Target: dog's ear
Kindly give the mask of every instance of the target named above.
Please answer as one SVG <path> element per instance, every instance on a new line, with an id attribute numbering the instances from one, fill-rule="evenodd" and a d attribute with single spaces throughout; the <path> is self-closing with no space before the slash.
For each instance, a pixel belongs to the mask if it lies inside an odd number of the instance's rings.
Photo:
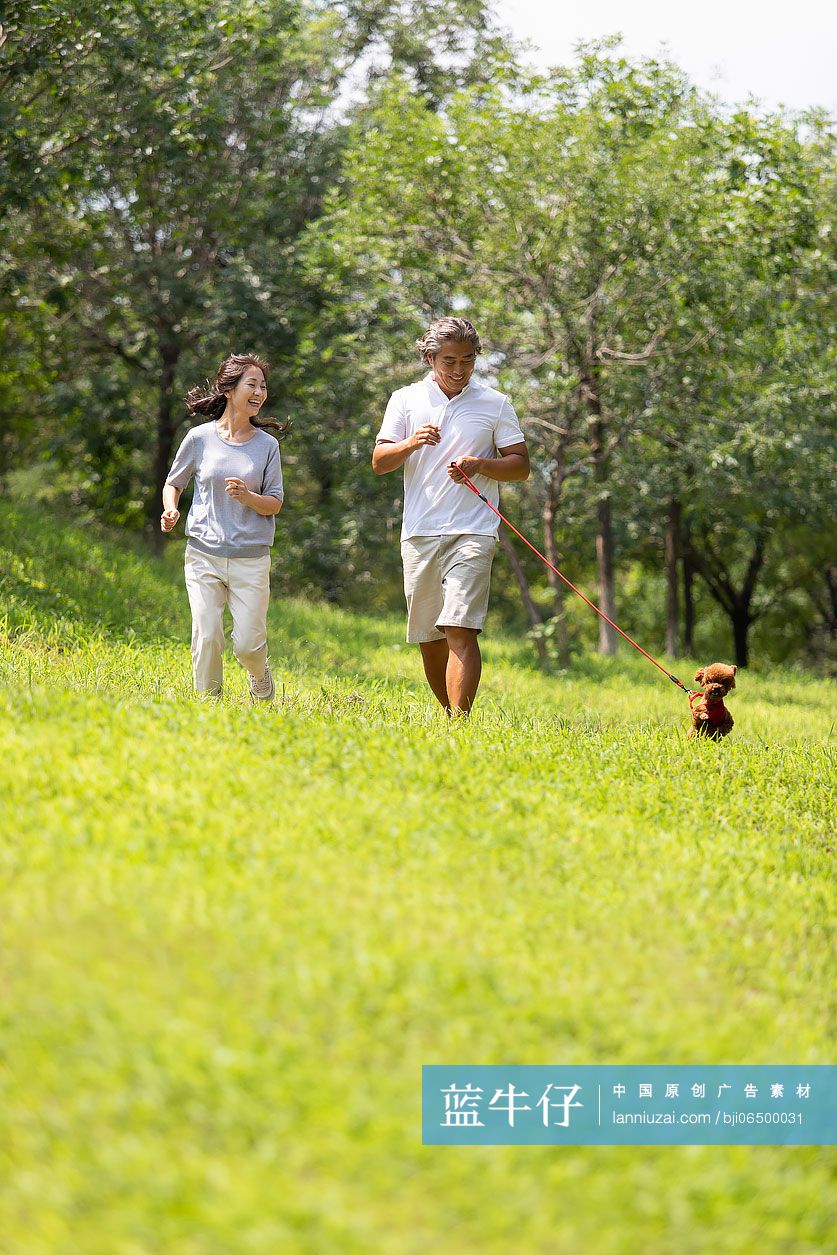
<path id="1" fill-rule="evenodd" d="M 731 669 L 734 677 L 737 673 L 737 665 L 732 665 Z"/>
<path id="2" fill-rule="evenodd" d="M 702 668 L 695 672 L 694 679 L 696 683 L 701 684 L 704 682 L 704 677 L 705 669 Z"/>

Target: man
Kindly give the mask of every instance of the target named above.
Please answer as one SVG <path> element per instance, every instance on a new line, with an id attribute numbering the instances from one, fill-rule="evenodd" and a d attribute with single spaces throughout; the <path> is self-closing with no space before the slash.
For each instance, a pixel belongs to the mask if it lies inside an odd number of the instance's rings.
<path id="1" fill-rule="evenodd" d="M 514 408 L 504 394 L 471 379 L 481 345 L 473 325 L 464 318 L 448 317 L 433 322 L 416 346 L 431 371 L 422 381 L 396 391 L 390 398 L 371 461 L 375 474 L 384 474 L 404 466 L 404 511 L 401 544 L 408 615 L 407 641 L 420 645 L 426 679 L 449 716 L 470 713 L 482 673 L 478 638 L 487 614 L 490 575 L 499 524 L 497 517 L 464 483 L 463 471 L 496 507 L 499 501 L 498 481 L 526 480 L 530 473 L 529 456 Z"/>

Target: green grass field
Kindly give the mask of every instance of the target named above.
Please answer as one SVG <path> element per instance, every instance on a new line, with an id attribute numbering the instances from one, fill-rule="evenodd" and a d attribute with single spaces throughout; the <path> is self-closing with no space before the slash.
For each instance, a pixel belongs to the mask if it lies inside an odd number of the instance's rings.
<path id="1" fill-rule="evenodd" d="M 4 507 L 0 515 L 0 719 L 3 725 L 0 953 L 0 1250 L 18 1255 L 236 1255 L 240 1252 L 533 1253 L 676 1255 L 822 1252 L 833 1238 L 833 1150 L 812 1148 L 424 1148 L 420 1143 L 420 1068 L 423 1063 L 829 1063 L 833 1014 L 833 781 L 829 685 L 793 673 L 743 674 L 731 706 L 738 726 L 724 744 L 686 742 L 687 702 L 641 657 L 582 658 L 569 677 L 540 674 L 525 642 L 486 634 L 484 683 L 475 717 L 450 729 L 431 705 L 400 621 L 297 602 L 273 602 L 269 638 L 282 698 L 273 709 L 250 709 L 243 675 L 230 655 L 223 701 L 199 704 L 190 693 L 187 607 L 177 541 L 162 562 L 90 530 Z"/>

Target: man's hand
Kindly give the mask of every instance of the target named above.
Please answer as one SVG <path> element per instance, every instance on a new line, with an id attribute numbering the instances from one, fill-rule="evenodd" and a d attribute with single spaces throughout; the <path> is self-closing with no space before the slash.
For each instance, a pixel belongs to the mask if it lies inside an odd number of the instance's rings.
<path id="1" fill-rule="evenodd" d="M 377 443 L 373 451 L 372 460 L 373 471 L 379 475 L 388 473 L 403 466 L 412 453 L 425 446 L 434 446 L 439 444 L 441 437 L 440 429 L 436 424 L 428 423 L 417 429 L 413 435 L 400 442 L 394 442 L 383 440 Z"/>
<path id="2" fill-rule="evenodd" d="M 463 473 L 472 479 L 474 475 L 480 472 L 483 459 L 473 456 L 467 455 L 457 459 L 456 462 L 447 468 L 447 473 L 452 480 L 457 483 L 465 483 Z"/>
<path id="3" fill-rule="evenodd" d="M 164 533 L 168 533 L 172 531 L 176 525 L 180 517 L 180 513 L 176 508 L 163 511 L 161 518 L 161 529 Z"/>
<path id="4" fill-rule="evenodd" d="M 225 491 L 229 496 L 243 504 L 248 505 L 251 495 L 250 491 L 241 479 L 236 477 L 227 477 L 225 480 Z"/>
<path id="5" fill-rule="evenodd" d="M 431 423 L 427 423 L 417 429 L 412 438 L 413 449 L 417 449 L 425 445 L 436 445 L 440 443 L 441 436 L 439 427 Z"/>
<path id="6" fill-rule="evenodd" d="M 517 444 L 497 449 L 500 457 L 492 458 L 482 458 L 469 455 L 458 457 L 448 469 L 447 473 L 454 482 L 464 483 L 464 475 L 471 479 L 478 474 L 499 482 L 520 481 L 526 480 L 530 473 L 530 463 L 525 441 Z"/>

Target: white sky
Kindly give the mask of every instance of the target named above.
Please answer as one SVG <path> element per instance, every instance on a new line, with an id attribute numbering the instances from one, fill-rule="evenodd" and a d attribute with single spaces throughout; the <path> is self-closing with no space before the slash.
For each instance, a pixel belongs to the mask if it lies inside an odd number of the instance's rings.
<path id="1" fill-rule="evenodd" d="M 565 64 L 571 60 L 576 41 L 619 33 L 625 36 L 624 49 L 629 54 L 655 55 L 664 44 L 671 58 L 681 66 L 699 86 L 713 91 L 731 104 L 755 95 L 767 108 L 783 104 L 794 110 L 818 106 L 837 112 L 837 3 L 833 0 L 693 0 L 587 0 L 587 4 L 570 4 L 562 0 L 495 0 L 495 10 L 502 24 L 518 39 L 526 39 L 536 46 L 532 55 L 539 66 Z"/>

